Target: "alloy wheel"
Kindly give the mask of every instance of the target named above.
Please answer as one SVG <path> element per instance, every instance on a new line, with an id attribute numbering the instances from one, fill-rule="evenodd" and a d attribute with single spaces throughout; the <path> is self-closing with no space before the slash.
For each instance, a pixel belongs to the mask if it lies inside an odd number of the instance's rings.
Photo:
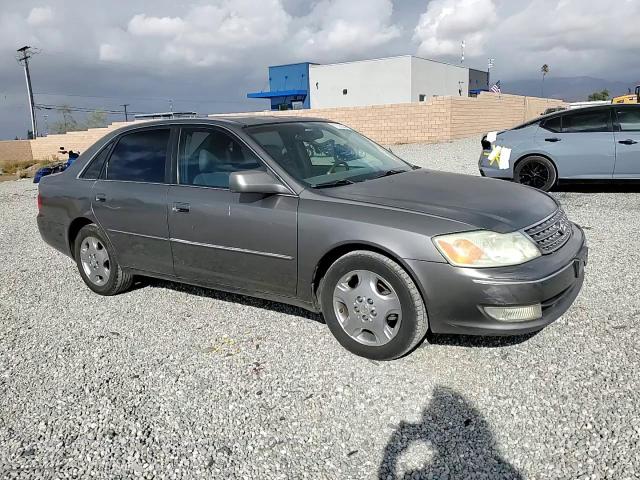
<path id="1" fill-rule="evenodd" d="M 519 183 L 539 189 L 543 189 L 548 182 L 551 176 L 551 173 L 546 165 L 535 161 L 531 161 L 523 165 L 520 171 L 519 178 Z"/>

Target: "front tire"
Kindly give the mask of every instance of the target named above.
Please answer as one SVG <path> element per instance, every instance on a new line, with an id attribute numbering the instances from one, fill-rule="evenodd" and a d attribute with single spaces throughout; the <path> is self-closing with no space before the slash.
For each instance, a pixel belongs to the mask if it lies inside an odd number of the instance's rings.
<path id="1" fill-rule="evenodd" d="M 320 286 L 319 297 L 324 318 L 329 328 L 340 344 L 354 354 L 374 360 L 390 360 L 398 358 L 409 352 L 425 337 L 428 327 L 427 315 L 422 297 L 416 285 L 404 269 L 394 261 L 383 255 L 369 251 L 354 251 L 343 256 L 334 262 L 325 274 Z"/>
<path id="2" fill-rule="evenodd" d="M 547 158 L 540 156 L 529 156 L 518 162 L 514 171 L 514 181 L 518 183 L 532 187 L 547 192 L 557 183 L 557 173 L 554 164 Z"/>
<path id="3" fill-rule="evenodd" d="M 74 255 L 80 275 L 87 286 L 96 293 L 106 296 L 111 296 L 128 290 L 133 282 L 133 275 L 121 268 L 115 257 L 112 247 L 95 224 L 85 225 L 79 232 L 74 243 Z"/>

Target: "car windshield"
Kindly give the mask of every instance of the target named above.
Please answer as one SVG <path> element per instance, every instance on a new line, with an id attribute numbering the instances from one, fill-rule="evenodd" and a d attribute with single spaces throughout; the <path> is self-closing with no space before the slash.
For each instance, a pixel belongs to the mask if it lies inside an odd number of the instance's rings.
<path id="1" fill-rule="evenodd" d="M 246 131 L 272 158 L 294 178 L 310 187 L 319 188 L 346 185 L 411 170 L 412 166 L 395 156 L 389 151 L 349 128 L 340 124 L 324 122 L 288 122 L 248 127 Z"/>

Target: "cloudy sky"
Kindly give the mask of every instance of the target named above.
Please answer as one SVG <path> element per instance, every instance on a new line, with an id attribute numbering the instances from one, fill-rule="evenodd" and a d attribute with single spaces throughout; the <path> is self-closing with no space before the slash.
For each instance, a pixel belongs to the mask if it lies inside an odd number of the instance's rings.
<path id="1" fill-rule="evenodd" d="M 16 49 L 27 44 L 40 50 L 31 62 L 35 103 L 120 110 L 120 104 L 128 102 L 130 111 L 167 111 L 171 100 L 175 110 L 193 110 L 204 113 L 268 108 L 265 101 L 246 99 L 246 92 L 268 88 L 267 65 L 305 61 L 324 63 L 411 53 L 447 61 L 458 61 L 461 39 L 466 41 L 466 64 L 485 69 L 488 57 L 496 58 L 492 77 L 503 80 L 537 78 L 540 65 L 548 63 L 554 76 L 589 76 L 628 81 L 640 80 L 640 36 L 636 25 L 640 14 L 640 0 L 618 0 L 615 4 L 599 0 L 293 0 L 202 0 L 198 1 L 150 0 L 105 1 L 91 0 L 0 0 L 0 139 L 25 135 L 29 123 L 23 71 L 15 59 Z M 48 112 L 50 123 L 56 119 L 56 112 Z M 39 112 L 39 124 L 44 127 L 43 112 Z"/>

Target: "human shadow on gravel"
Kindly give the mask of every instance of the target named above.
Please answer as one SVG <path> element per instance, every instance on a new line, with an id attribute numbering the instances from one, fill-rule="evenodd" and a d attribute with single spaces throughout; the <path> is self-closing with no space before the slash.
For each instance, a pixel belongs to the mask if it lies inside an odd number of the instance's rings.
<path id="1" fill-rule="evenodd" d="M 430 403 L 423 411 L 421 420 L 417 423 L 402 422 L 392 434 L 385 449 L 383 459 L 379 467 L 378 476 L 380 480 L 415 479 L 500 479 L 520 480 L 523 478 L 519 471 L 501 456 L 488 423 L 476 409 L 458 393 L 451 389 L 443 387 L 436 387 Z M 403 454 L 421 442 L 433 453 L 420 460 L 421 467 L 398 472 Z M 414 459 L 411 464 L 417 464 Z"/>
<path id="2" fill-rule="evenodd" d="M 281 303 L 238 294 L 224 292 L 219 290 L 215 290 L 148 277 L 139 277 L 132 288 L 135 289 L 147 287 L 158 288 L 164 288 L 221 301 L 230 302 L 239 304 L 268 310 L 279 313 L 298 316 L 321 323 L 325 323 L 321 315 L 310 312 L 302 308 Z"/>

